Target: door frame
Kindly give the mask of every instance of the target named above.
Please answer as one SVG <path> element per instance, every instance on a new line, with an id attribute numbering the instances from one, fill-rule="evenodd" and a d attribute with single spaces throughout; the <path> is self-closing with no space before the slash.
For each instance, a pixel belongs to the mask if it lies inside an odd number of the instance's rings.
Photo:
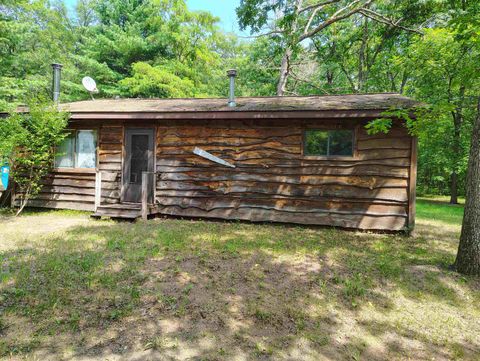
<path id="1" fill-rule="evenodd" d="M 139 131 L 151 132 L 153 139 L 153 153 L 152 157 L 153 165 L 153 172 L 157 171 L 156 170 L 156 166 L 157 130 L 156 126 L 141 126 L 123 125 L 122 160 L 122 165 L 120 181 L 121 181 L 120 202 L 123 203 L 133 203 L 131 202 L 125 202 L 125 193 L 126 189 L 125 185 L 126 169 L 128 163 L 127 158 L 127 138 L 130 130 Z M 156 186 L 153 191 L 153 200 L 155 203 L 156 195 Z"/>

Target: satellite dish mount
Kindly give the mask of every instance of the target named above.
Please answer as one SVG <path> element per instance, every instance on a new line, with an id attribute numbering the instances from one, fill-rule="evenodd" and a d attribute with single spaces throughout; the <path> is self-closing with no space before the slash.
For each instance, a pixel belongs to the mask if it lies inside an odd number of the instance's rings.
<path id="1" fill-rule="evenodd" d="M 92 99 L 93 100 L 95 100 L 93 96 L 94 93 L 98 93 L 99 92 L 97 88 L 96 83 L 94 79 L 88 76 L 87 76 L 82 79 L 82 83 L 86 90 L 89 92 Z"/>

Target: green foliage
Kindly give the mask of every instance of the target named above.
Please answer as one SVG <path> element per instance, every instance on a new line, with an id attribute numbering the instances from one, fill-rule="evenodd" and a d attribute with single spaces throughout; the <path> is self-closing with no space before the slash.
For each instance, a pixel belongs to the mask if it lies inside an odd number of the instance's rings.
<path id="1" fill-rule="evenodd" d="M 137 97 L 217 96 L 225 93 L 226 83 L 225 70 L 232 66 L 232 56 L 237 54 L 237 40 L 221 32 L 216 25 L 219 19 L 206 12 L 188 10 L 183 0 L 78 0 L 75 15 L 69 14 L 61 2 L 50 4 L 40 0 L 4 4 L 5 10 L 0 16 L 0 110 L 8 110 L 35 95 L 46 97 L 50 94 L 51 74 L 50 63 L 59 62 L 63 64 L 61 101 L 87 100 L 88 96 L 81 84 L 82 77 L 89 75 L 95 78 L 99 86 L 99 97 L 112 97 L 116 96 Z M 148 73 L 161 81 L 158 87 L 147 84 L 145 76 Z"/>
<path id="2" fill-rule="evenodd" d="M 402 120 L 410 135 L 418 136 L 421 131 L 424 127 L 424 122 L 431 122 L 438 114 L 434 113 L 429 106 L 420 106 L 413 109 L 397 109 L 393 108 L 387 111 L 382 112 L 382 118 L 378 118 L 368 122 L 365 127 L 367 129 L 367 133 L 372 135 L 380 133 L 387 134 L 390 130 L 393 123 L 393 119 Z"/>
<path id="3" fill-rule="evenodd" d="M 388 118 L 380 118 L 370 121 L 365 127 L 367 130 L 368 135 L 369 134 L 375 134 L 382 133 L 386 134 L 390 131 L 392 124 L 392 119 Z"/>
<path id="4" fill-rule="evenodd" d="M 480 55 L 480 49 L 474 41 L 466 40 L 453 28 L 435 28 L 425 30 L 425 35 L 415 40 L 408 49 L 408 58 L 405 65 L 412 73 L 412 79 L 408 86 L 408 92 L 417 98 L 423 100 L 430 105 L 430 114 L 424 113 L 417 127 L 420 151 L 419 156 L 419 170 L 418 175 L 420 188 L 420 192 L 448 194 L 450 190 L 452 174 L 457 174 L 460 194 L 464 194 L 463 190 L 467 166 L 470 137 L 475 110 L 474 95 L 478 93 L 478 88 L 480 80 L 480 67 L 477 60 Z"/>
<path id="5" fill-rule="evenodd" d="M 408 74 L 401 61 L 396 61 L 395 57 L 402 56 L 416 30 L 431 19 L 438 7 L 434 1 L 395 1 L 383 0 L 367 5 L 368 1 L 362 0 L 353 2 L 348 0 L 328 1 L 320 4 L 316 1 L 280 0 L 276 1 L 264 0 L 242 0 L 237 10 L 240 26 L 244 29 L 249 29 L 254 33 L 265 33 L 271 43 L 275 44 L 288 64 L 287 70 L 288 74 L 287 91 L 296 94 L 315 94 L 378 91 L 403 91 Z M 398 19 L 399 26 L 389 26 L 383 21 L 377 21 L 382 16 L 391 19 Z M 359 9 L 365 8 L 380 15 L 368 16 Z M 280 62 L 277 62 L 277 81 L 280 77 L 278 70 Z"/>
<path id="6" fill-rule="evenodd" d="M 59 112 L 54 105 L 38 101 L 32 101 L 29 105 L 28 113 L 13 112 L 0 123 L 0 158 L 11 165 L 11 176 L 20 195 L 20 207 L 18 213 L 22 211 L 27 201 L 41 190 L 41 181 L 51 170 L 54 163 L 55 147 L 64 139 L 68 116 L 65 112 Z"/>
<path id="7" fill-rule="evenodd" d="M 120 81 L 120 84 L 123 88 L 125 93 L 133 96 L 140 97 L 174 98 L 191 97 L 194 95 L 194 82 L 188 79 L 183 79 L 177 76 L 160 66 L 154 67 L 146 63 L 139 62 L 132 65 L 132 70 L 133 76 Z"/>
<path id="8" fill-rule="evenodd" d="M 281 54 L 279 51 L 279 44 L 266 38 L 260 38 L 250 43 L 237 45 L 236 52 L 233 56 L 235 60 L 232 66 L 238 69 L 238 76 L 237 87 L 239 95 L 248 96 L 272 96 L 276 94 L 276 84 L 278 75 L 277 67 L 281 60 Z"/>
<path id="9" fill-rule="evenodd" d="M 270 12 L 278 10 L 281 6 L 283 2 L 281 1 L 276 1 L 270 2 L 262 0 L 241 0 L 240 5 L 237 9 L 237 15 L 239 19 L 239 24 L 242 30 L 246 30 L 249 26 L 253 32 L 258 32 L 267 24 L 269 17 Z"/>

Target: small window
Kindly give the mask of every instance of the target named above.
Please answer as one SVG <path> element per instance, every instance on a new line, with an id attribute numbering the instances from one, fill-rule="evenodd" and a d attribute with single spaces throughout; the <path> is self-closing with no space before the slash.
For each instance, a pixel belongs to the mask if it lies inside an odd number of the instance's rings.
<path id="1" fill-rule="evenodd" d="M 69 134 L 56 149 L 55 164 L 56 168 L 74 168 L 74 157 L 73 159 L 74 151 L 74 134 Z"/>
<path id="2" fill-rule="evenodd" d="M 58 168 L 96 168 L 96 159 L 97 135 L 95 130 L 74 130 L 68 135 L 57 148 L 55 159 L 55 166 Z"/>
<path id="3" fill-rule="evenodd" d="M 96 168 L 96 132 L 92 130 L 79 130 L 76 134 L 76 151 L 75 168 Z"/>
<path id="4" fill-rule="evenodd" d="M 353 130 L 306 130 L 305 133 L 304 155 L 323 156 L 353 156 L 353 137 L 354 133 Z"/>

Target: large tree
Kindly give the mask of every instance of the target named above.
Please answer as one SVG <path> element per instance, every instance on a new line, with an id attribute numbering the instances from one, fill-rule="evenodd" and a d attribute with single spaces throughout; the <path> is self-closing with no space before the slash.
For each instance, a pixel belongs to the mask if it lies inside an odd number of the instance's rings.
<path id="1" fill-rule="evenodd" d="M 466 202 L 459 246 L 455 266 L 456 270 L 462 273 L 476 275 L 480 276 L 480 90 L 480 79 L 479 81 L 480 66 L 477 67 L 471 75 L 476 76 L 477 82 L 475 87 L 475 91 L 477 96 L 477 110 L 472 133 L 466 185 Z M 470 49 L 469 51 L 475 58 L 476 65 L 480 56 L 480 4 L 476 1 L 461 0 L 461 7 L 462 11 L 456 13 L 452 20 L 451 24 L 458 34 L 457 40 L 463 43 Z"/>
<path id="2" fill-rule="evenodd" d="M 357 16 L 385 24 L 390 27 L 402 29 L 408 31 L 418 32 L 419 31 L 409 26 L 412 19 L 418 19 L 418 14 L 423 13 L 417 9 L 422 8 L 419 2 L 401 1 L 347 0 L 242 0 L 237 12 L 241 29 L 251 28 L 252 33 L 259 33 L 263 36 L 280 39 L 282 44 L 283 52 L 279 69 L 277 88 L 277 95 L 284 95 L 287 91 L 287 87 L 292 65 L 298 57 L 299 52 L 319 35 L 323 31 L 337 22 Z M 360 21 L 356 18 L 356 22 Z"/>
<path id="3" fill-rule="evenodd" d="M 473 129 L 466 186 L 466 201 L 460 241 L 455 266 L 456 270 L 462 273 L 469 274 L 480 275 L 480 96 L 478 99 L 477 113 Z"/>

